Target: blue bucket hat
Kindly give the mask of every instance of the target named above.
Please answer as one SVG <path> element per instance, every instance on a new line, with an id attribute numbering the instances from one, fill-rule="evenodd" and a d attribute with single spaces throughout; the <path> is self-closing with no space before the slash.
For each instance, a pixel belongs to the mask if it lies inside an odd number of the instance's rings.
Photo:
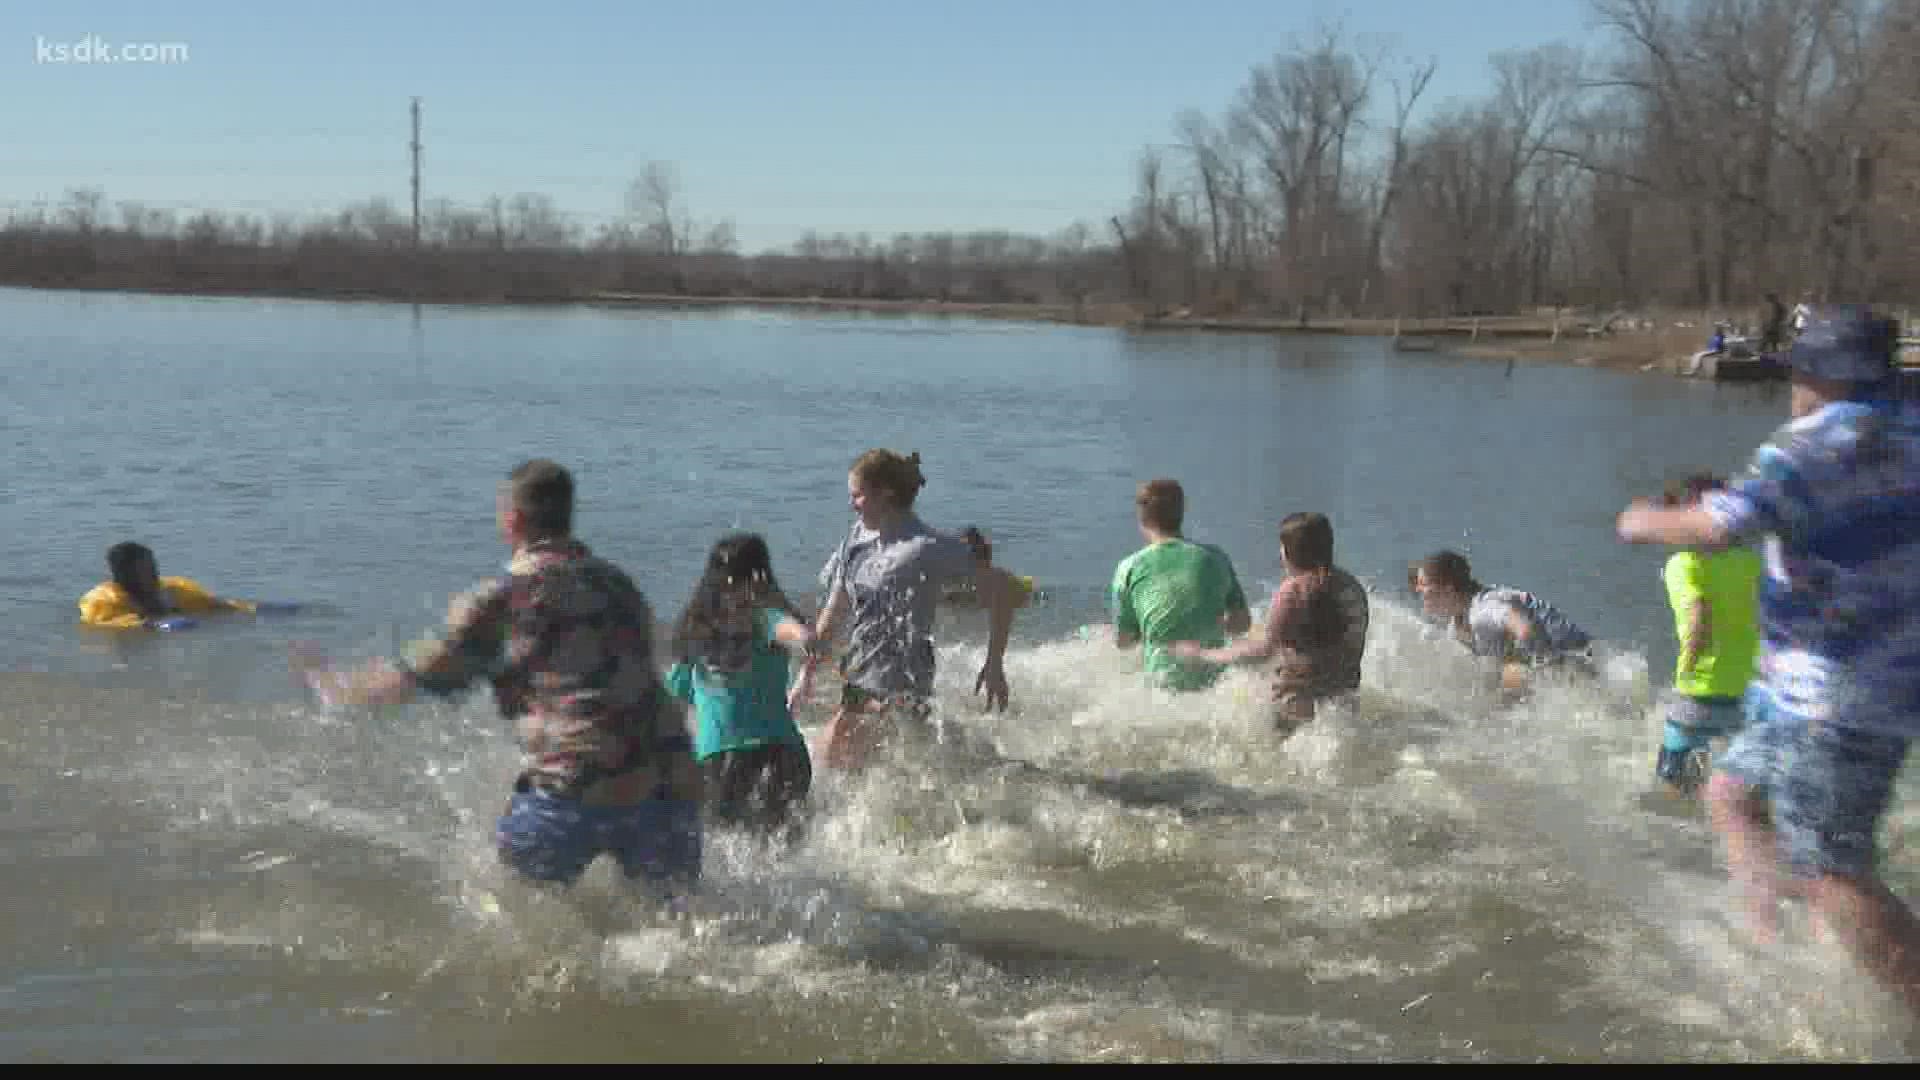
<path id="1" fill-rule="evenodd" d="M 1792 370 L 1817 378 L 1850 383 L 1878 383 L 1894 375 L 1899 337 L 1898 322 L 1875 313 L 1866 305 L 1832 305 L 1816 308 L 1792 346 L 1787 361 Z"/>

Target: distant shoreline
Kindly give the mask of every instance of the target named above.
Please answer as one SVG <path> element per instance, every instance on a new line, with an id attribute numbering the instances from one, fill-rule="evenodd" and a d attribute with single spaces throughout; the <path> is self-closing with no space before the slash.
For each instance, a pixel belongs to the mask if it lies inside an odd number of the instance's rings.
<path id="1" fill-rule="evenodd" d="M 0 280 L 0 287 L 59 292 L 111 293 L 239 299 L 281 299 L 454 307 L 546 307 L 579 306 L 609 309 L 708 309 L 725 308 L 981 318 L 1040 324 L 1114 328 L 1142 332 L 1185 330 L 1243 334 L 1364 336 L 1424 342 L 1447 354 L 1491 360 L 1563 363 L 1627 370 L 1663 370 L 1678 375 L 1681 363 L 1697 345 L 1676 354 L 1672 332 L 1628 332 L 1591 337 L 1571 315 L 1561 318 L 1557 337 L 1551 315 L 1411 318 L 1371 317 L 1300 319 L 1269 316 L 1211 316 L 1177 312 L 1149 316 L 1130 303 L 1092 302 L 1083 305 L 806 296 L 802 297 L 600 292 L 573 295 L 411 296 L 394 289 L 304 288 L 275 284 L 194 283 L 178 284 L 101 281 L 57 282 Z"/>

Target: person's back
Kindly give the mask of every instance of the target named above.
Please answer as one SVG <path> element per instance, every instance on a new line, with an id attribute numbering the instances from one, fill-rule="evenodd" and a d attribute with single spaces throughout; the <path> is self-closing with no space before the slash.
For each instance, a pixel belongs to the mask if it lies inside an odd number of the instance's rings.
<path id="1" fill-rule="evenodd" d="M 1707 774 L 1713 740 L 1731 737 L 1745 724 L 1743 697 L 1756 671 L 1759 637 L 1757 610 L 1762 561 L 1752 547 L 1737 545 L 1722 549 L 1683 549 L 1669 556 L 1661 571 L 1679 643 L 1671 694 L 1665 696 L 1663 741 L 1655 762 L 1655 776 L 1675 793 L 1691 797 Z M 1720 478 L 1701 473 L 1667 495 L 1666 506 L 1697 506 L 1702 495 L 1725 486 Z"/>
<path id="2" fill-rule="evenodd" d="M 1759 645 L 1758 614 L 1759 579 L 1762 572 L 1762 558 L 1750 547 L 1738 545 L 1719 551 L 1680 550 L 1669 557 L 1662 573 L 1676 624 L 1676 638 L 1684 643 L 1688 638 L 1691 609 L 1696 602 L 1705 601 L 1709 613 L 1707 646 L 1695 654 L 1682 656 L 1675 672 L 1674 691 L 1693 698 L 1720 700 L 1739 698 L 1754 675 Z"/>
<path id="3" fill-rule="evenodd" d="M 1358 689 L 1361 679 L 1361 671 L 1370 619 L 1369 599 L 1364 586 L 1353 575 L 1336 566 L 1328 569 L 1314 585 L 1307 607 L 1309 616 L 1298 641 L 1288 641 L 1288 645 L 1310 660 L 1314 671 L 1313 686 L 1323 696 Z"/>
<path id="4" fill-rule="evenodd" d="M 1275 657 L 1272 671 L 1274 699 L 1288 720 L 1298 723 L 1313 718 L 1313 702 L 1348 694 L 1358 689 L 1370 617 L 1369 600 L 1364 586 L 1348 572 L 1336 567 L 1290 577 L 1275 593 L 1274 604 L 1294 613 L 1280 628 L 1282 650 Z"/>
<path id="5" fill-rule="evenodd" d="M 1861 730 L 1904 737 L 1920 736 L 1920 407 L 1914 403 L 1834 402 L 1781 428 L 1758 456 L 1760 472 L 1744 481 L 1773 516 L 1765 543 L 1767 568 L 1759 590 L 1764 636 L 1760 669 L 1769 688 L 1788 707 L 1833 708 L 1836 694 L 1845 694 L 1844 708 L 1835 710 L 1836 722 Z M 1775 455 L 1793 464 L 1776 479 L 1765 471 Z"/>
<path id="6" fill-rule="evenodd" d="M 1783 341 L 1787 319 L 1787 311 L 1777 296 L 1768 293 L 1767 305 L 1762 317 L 1762 351 L 1772 351 L 1779 348 Z"/>
<path id="7" fill-rule="evenodd" d="M 754 634 L 746 667 L 734 672 L 720 671 L 699 660 L 678 662 L 668 674 L 669 691 L 693 703 L 696 712 L 695 757 L 702 762 L 716 754 L 771 745 L 806 745 L 785 700 L 791 674 L 788 654 L 778 643 L 775 630 L 781 620 L 790 617 L 783 611 L 762 607 L 754 613 Z"/>
<path id="8" fill-rule="evenodd" d="M 1217 665 L 1183 665 L 1165 652 L 1166 643 L 1190 639 L 1213 647 L 1225 643 L 1222 620 L 1227 613 L 1247 605 L 1229 557 L 1219 548 L 1174 537 L 1144 547 L 1123 560 L 1117 567 L 1109 594 L 1117 632 L 1142 639 L 1144 669 L 1171 689 L 1197 689 L 1213 684 L 1223 669 Z"/>
<path id="9" fill-rule="evenodd" d="M 1535 594 L 1508 586 L 1493 586 L 1484 589 L 1472 599 L 1467 618 L 1473 650 L 1479 655 L 1499 659 L 1511 658 L 1517 655 L 1537 662 L 1583 653 L 1590 645 L 1590 636 L 1556 608 Z M 1508 621 L 1508 613 L 1518 609 L 1533 628 L 1531 638 L 1525 645 L 1514 640 Z"/>
<path id="10" fill-rule="evenodd" d="M 643 763 L 654 765 L 659 775 L 671 774 L 690 751 L 677 713 L 661 708 L 662 683 L 654 661 L 652 609 L 627 573 L 571 539 L 530 544 L 512 558 L 508 575 L 485 584 L 467 596 L 468 614 L 454 628 L 455 647 L 493 653 L 487 672 L 503 715 L 519 720 L 526 757 L 524 781 L 540 789 L 573 794 Z"/>

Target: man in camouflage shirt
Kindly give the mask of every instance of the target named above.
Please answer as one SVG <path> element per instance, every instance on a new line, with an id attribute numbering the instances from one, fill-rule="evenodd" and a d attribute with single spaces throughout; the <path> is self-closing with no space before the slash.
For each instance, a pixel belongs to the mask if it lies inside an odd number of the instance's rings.
<path id="1" fill-rule="evenodd" d="M 496 834 L 501 857 L 513 870 L 534 881 L 569 884 L 602 852 L 615 856 L 628 879 L 643 879 L 669 893 L 692 885 L 700 870 L 699 781 L 681 709 L 665 695 L 652 650 L 652 609 L 626 573 L 572 537 L 573 484 L 569 472 L 555 463 L 536 459 L 514 469 L 498 501 L 499 528 L 514 552 L 505 575 L 482 583 L 453 601 L 444 633 L 408 648 L 406 662 L 341 676 L 303 661 L 309 681 L 326 701 L 399 704 L 421 692 L 451 698 L 484 679 L 503 714 L 517 722 L 525 763 Z"/>

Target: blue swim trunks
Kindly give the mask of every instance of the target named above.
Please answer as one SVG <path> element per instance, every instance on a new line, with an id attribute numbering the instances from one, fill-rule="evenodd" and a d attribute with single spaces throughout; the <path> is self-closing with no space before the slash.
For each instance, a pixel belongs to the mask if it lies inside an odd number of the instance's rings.
<path id="1" fill-rule="evenodd" d="M 692 891 L 699 879 L 702 860 L 702 829 L 699 803 L 693 801 L 656 799 L 630 805 L 590 806 L 536 789 L 516 790 L 496 829 L 496 842 L 502 862 L 521 876 L 540 883 L 572 884 L 601 853 L 614 856 L 628 881 L 644 884 L 663 899 L 676 899 Z"/>
<path id="2" fill-rule="evenodd" d="M 1866 733 L 1826 723 L 1817 724 L 1783 707 L 1766 687 L 1757 683 L 1748 691 L 1746 728 L 1729 747 L 1717 767 L 1742 782 L 1762 790 L 1768 798 L 1783 858 L 1797 876 L 1808 878 L 1829 874 L 1862 878 L 1872 873 L 1876 859 L 1875 836 L 1910 746 L 1907 738 Z"/>

